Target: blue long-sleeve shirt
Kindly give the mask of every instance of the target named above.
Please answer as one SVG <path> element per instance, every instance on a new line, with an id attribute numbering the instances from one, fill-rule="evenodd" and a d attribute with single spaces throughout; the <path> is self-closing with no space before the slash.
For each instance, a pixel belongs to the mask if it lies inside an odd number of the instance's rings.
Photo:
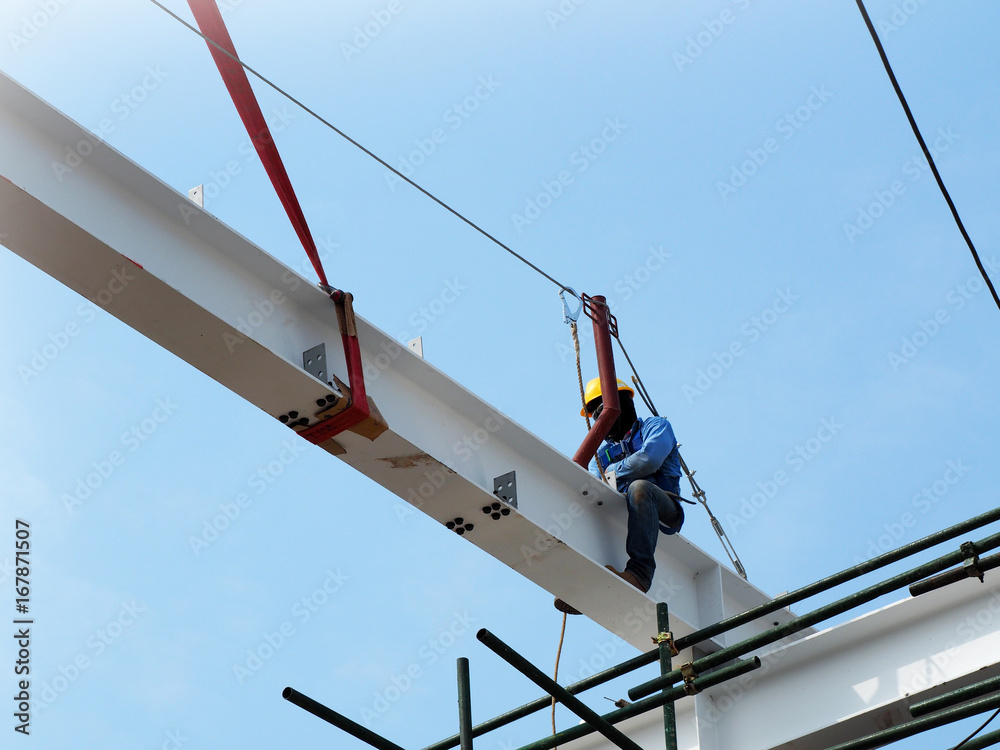
<path id="1" fill-rule="evenodd" d="M 670 422 L 664 417 L 652 417 L 645 419 L 639 419 L 621 442 L 606 441 L 598 452 L 603 464 L 610 456 L 610 463 L 603 468 L 616 472 L 618 491 L 624 493 L 630 483 L 639 479 L 649 480 L 666 491 L 679 494 L 680 461 L 676 439 Z M 591 461 L 590 472 L 600 478 L 600 469 L 595 461 Z"/>

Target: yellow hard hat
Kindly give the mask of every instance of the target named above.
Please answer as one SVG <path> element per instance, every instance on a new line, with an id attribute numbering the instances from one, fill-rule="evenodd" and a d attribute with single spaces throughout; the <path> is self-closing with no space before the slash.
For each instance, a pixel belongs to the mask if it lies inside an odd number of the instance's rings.
<path id="1" fill-rule="evenodd" d="M 598 377 L 590 380 L 587 385 L 585 391 L 585 401 L 588 406 L 594 400 L 602 396 L 601 389 L 600 378 Z M 617 381 L 619 392 L 624 391 L 628 392 L 630 396 L 634 396 L 634 390 L 619 378 Z M 581 410 L 581 416 L 587 416 L 588 410 L 585 408 Z"/>

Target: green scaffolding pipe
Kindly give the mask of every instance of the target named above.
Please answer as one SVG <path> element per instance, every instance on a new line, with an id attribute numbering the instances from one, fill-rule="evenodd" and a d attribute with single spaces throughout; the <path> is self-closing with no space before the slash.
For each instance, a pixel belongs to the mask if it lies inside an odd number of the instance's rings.
<path id="1" fill-rule="evenodd" d="M 960 549 L 855 593 L 733 645 L 722 649 L 694 662 L 693 666 L 696 672 L 707 670 L 798 632 L 815 624 L 845 612 L 916 581 L 939 572 L 964 560 L 964 554 Z M 627 694 L 633 700 L 648 696 L 666 686 L 670 686 L 682 678 L 679 670 L 673 670 L 667 674 L 632 688 Z M 1000 546 L 1000 534 L 994 534 L 974 544 L 977 554 Z"/>
<path id="2" fill-rule="evenodd" d="M 604 719 L 613 724 L 621 722 L 677 700 L 688 694 L 684 685 L 680 686 L 603 715 Z M 699 692 L 731 679 L 741 676 L 760 667 L 761 663 L 759 658 L 753 657 L 695 679 L 693 683 L 693 691 Z M 594 733 L 594 728 L 585 724 L 581 724 L 522 747 L 518 750 L 549 750 L 562 743 L 569 742 Z"/>
<path id="3" fill-rule="evenodd" d="M 605 720 L 592 709 L 574 696 L 485 628 L 478 630 L 477 639 L 544 690 L 548 692 L 560 702 L 615 745 L 623 750 L 643 750 L 639 746 Z"/>
<path id="4" fill-rule="evenodd" d="M 728 618 L 676 640 L 677 649 L 681 650 L 786 607 L 841 584 L 920 552 L 1000 519 L 1000 507 L 910 543 L 791 592 L 779 596 L 767 603 Z"/>
<path id="5" fill-rule="evenodd" d="M 461 750 L 473 750 L 473 745 L 471 709 L 471 688 L 469 664 L 469 660 L 463 656 L 457 659 L 458 679 L 458 695 L 460 738 L 460 744 Z"/>
<path id="6" fill-rule="evenodd" d="M 672 656 L 671 649 L 671 643 L 665 639 L 670 627 L 669 622 L 668 605 L 662 602 L 657 604 L 657 619 L 659 634 L 658 652 L 661 675 L 669 673 L 672 669 L 671 660 Z M 673 701 L 663 704 L 663 712 L 665 743 L 665 750 L 677 750 L 676 710 Z"/>
<path id="7" fill-rule="evenodd" d="M 962 750 L 980 750 L 1000 743 L 1000 730 L 985 734 L 971 739 L 962 746 Z"/>
<path id="8" fill-rule="evenodd" d="M 631 672 L 638 668 L 652 664 L 658 657 L 658 652 L 654 650 L 628 660 L 614 667 L 565 687 L 566 691 L 575 695 Z M 473 728 L 473 737 L 478 737 L 552 705 L 552 696 L 546 696 L 481 723 Z M 426 750 L 448 750 L 460 745 L 460 735 L 455 735 L 423 748 Z"/>
<path id="9" fill-rule="evenodd" d="M 1000 676 L 998 676 L 972 684 L 914 704 L 909 709 L 912 717 L 920 717 L 974 698 L 1000 690 Z"/>
<path id="10" fill-rule="evenodd" d="M 1000 507 L 883 554 L 814 583 L 780 596 L 772 601 L 721 621 L 676 640 L 675 645 L 681 650 L 834 587 L 1000 519 Z M 660 655 L 657 648 L 566 687 L 567 691 L 575 695 L 657 661 Z M 551 706 L 551 696 L 545 696 L 483 722 L 473 728 L 473 736 L 477 737 Z M 460 735 L 455 735 L 428 746 L 422 750 L 449 750 L 460 745 Z"/>
<path id="11" fill-rule="evenodd" d="M 1000 554 L 990 556 L 980 559 L 974 569 L 963 566 L 915 583 L 909 587 L 909 592 L 912 596 L 916 597 L 959 581 L 977 577 L 976 572 L 981 575 L 990 570 L 1000 567 Z"/>
<path id="12" fill-rule="evenodd" d="M 401 747 L 305 695 L 287 686 L 282 692 L 282 697 L 292 703 L 363 741 L 379 750 L 403 750 Z"/>
<path id="13" fill-rule="evenodd" d="M 943 725 L 957 721 L 1000 707 L 1000 695 L 986 697 L 959 707 L 953 708 L 900 725 L 854 740 L 836 745 L 827 750 L 870 750 Z"/>

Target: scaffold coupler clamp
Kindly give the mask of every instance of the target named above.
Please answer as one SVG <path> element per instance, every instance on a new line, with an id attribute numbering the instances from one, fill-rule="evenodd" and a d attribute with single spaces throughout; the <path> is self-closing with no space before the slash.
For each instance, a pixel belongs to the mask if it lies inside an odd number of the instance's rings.
<path id="1" fill-rule="evenodd" d="M 698 676 L 693 666 L 692 661 L 681 665 L 680 669 L 684 682 L 684 690 L 687 695 L 692 696 L 700 692 L 699 688 L 693 683 Z"/>
<path id="2" fill-rule="evenodd" d="M 663 643 L 667 643 L 669 646 L 670 652 L 672 656 L 678 656 L 679 651 L 675 644 L 671 631 L 664 631 L 659 633 L 651 638 L 654 644 L 658 646 Z"/>
<path id="3" fill-rule="evenodd" d="M 979 566 L 980 559 L 973 542 L 965 542 L 960 545 L 960 550 L 965 557 L 963 563 L 963 567 L 968 577 L 975 577 L 984 583 L 984 573 Z"/>

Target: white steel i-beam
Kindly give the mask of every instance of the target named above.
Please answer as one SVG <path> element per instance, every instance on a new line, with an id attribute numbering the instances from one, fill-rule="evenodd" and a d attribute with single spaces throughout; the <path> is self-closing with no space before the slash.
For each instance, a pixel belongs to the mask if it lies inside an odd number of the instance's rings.
<path id="1" fill-rule="evenodd" d="M 331 373 L 348 380 L 334 306 L 324 293 L 7 77 L 0 80 L 0 216 L 8 248 L 276 418 L 293 410 L 308 416 L 333 388 L 302 369 L 302 352 L 325 343 Z M 368 391 L 390 429 L 372 441 L 353 433 L 342 433 L 336 440 L 346 451 L 339 458 L 443 524 L 459 517 L 475 524 L 465 538 L 639 648 L 648 648 L 655 629 L 654 600 L 668 600 L 678 636 L 765 601 L 768 597 L 683 538 L 675 535 L 658 546 L 656 577 L 648 597 L 603 568 L 606 563 L 623 564 L 626 513 L 622 496 L 359 316 L 357 324 Z M 509 472 L 516 472 L 517 509 L 496 520 L 481 510 L 495 501 L 494 479 Z M 707 647 L 760 630 L 754 624 Z M 777 612 L 766 621 L 787 620 L 789 612 Z M 67 149 L 82 156 L 67 166 Z M 262 306 L 273 313 L 252 316 Z"/>
<path id="2" fill-rule="evenodd" d="M 971 578 L 916 598 L 905 599 L 845 623 L 782 646 L 771 647 L 761 658 L 763 667 L 738 679 L 677 702 L 678 750 L 819 750 L 911 721 L 910 705 L 1000 674 L 1000 587 L 987 573 L 986 585 Z M 655 711 L 619 725 L 643 748 L 664 748 L 663 724 Z M 611 747 L 603 738 L 592 736 L 564 746 L 579 750 Z"/>

